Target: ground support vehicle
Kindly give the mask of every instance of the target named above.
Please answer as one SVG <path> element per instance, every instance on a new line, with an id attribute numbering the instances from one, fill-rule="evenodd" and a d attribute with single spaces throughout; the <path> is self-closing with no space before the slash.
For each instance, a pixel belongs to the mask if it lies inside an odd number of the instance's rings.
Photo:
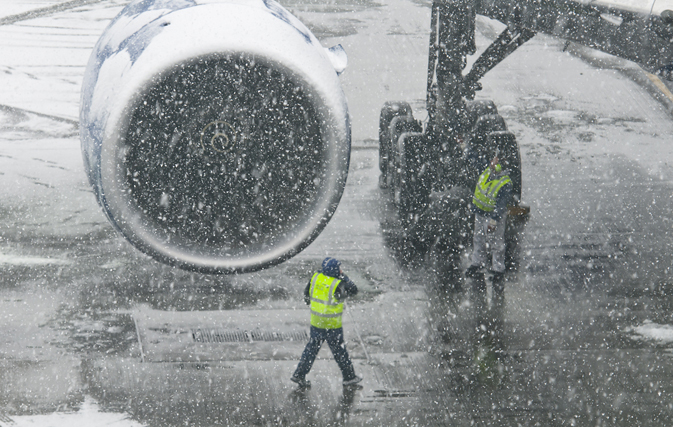
<path id="1" fill-rule="evenodd" d="M 459 269 L 459 255 L 470 245 L 473 219 L 469 207 L 477 178 L 497 150 L 509 162 L 515 200 L 510 209 L 507 235 L 508 247 L 507 265 L 513 267 L 518 232 L 530 209 L 520 205 L 522 184 L 521 159 L 518 143 L 492 101 L 473 99 L 480 86 L 479 79 L 539 31 L 633 61 L 648 71 L 671 80 L 673 66 L 673 3 L 635 1 L 628 4 L 613 2 L 579 2 L 568 0 L 529 1 L 523 0 L 434 0 L 432 7 L 427 80 L 426 105 L 428 120 L 424 123 L 415 118 L 407 102 L 386 102 L 380 112 L 379 145 L 380 186 L 397 217 L 396 226 L 384 231 L 402 261 L 424 258 L 430 252 L 450 270 Z M 468 56 L 475 53 L 475 22 L 477 14 L 501 21 L 507 27 L 483 52 L 467 73 L 463 74 Z"/>

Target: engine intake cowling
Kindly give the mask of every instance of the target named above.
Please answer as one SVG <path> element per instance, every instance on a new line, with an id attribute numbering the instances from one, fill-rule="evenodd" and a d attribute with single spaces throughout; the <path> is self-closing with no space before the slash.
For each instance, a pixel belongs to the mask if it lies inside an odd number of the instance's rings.
<path id="1" fill-rule="evenodd" d="M 162 262 L 188 269 L 212 273 L 249 272 L 283 262 L 309 245 L 320 233 L 336 210 L 345 186 L 350 154 L 350 129 L 347 105 L 333 64 L 343 64 L 343 58 L 325 50 L 305 26 L 275 2 L 269 0 L 199 4 L 182 0 L 164 1 L 130 3 L 107 28 L 95 48 L 85 74 L 80 115 L 82 145 L 86 169 L 97 198 L 109 220 L 133 245 Z"/>

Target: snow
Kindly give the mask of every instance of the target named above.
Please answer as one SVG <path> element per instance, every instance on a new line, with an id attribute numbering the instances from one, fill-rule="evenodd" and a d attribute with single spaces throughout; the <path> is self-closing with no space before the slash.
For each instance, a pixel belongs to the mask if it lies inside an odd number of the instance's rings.
<path id="1" fill-rule="evenodd" d="M 567 124 L 573 123 L 577 123 L 578 119 L 579 113 L 575 111 L 559 110 L 551 110 L 539 115 L 542 117 L 551 119 L 554 121 Z"/>
<path id="2" fill-rule="evenodd" d="M 65 2 L 56 0 L 34 0 L 26 1 L 6 0 L 2 0 L 0 3 L 0 18 L 4 18 L 9 16 L 16 15 L 47 7 L 53 6 Z"/>
<path id="3" fill-rule="evenodd" d="M 673 343 L 673 325 L 659 324 L 646 320 L 641 326 L 630 327 L 626 329 L 626 332 L 631 334 L 632 339 L 647 341 L 654 341 L 662 345 L 670 344 Z"/>
<path id="4" fill-rule="evenodd" d="M 19 255 L 4 254 L 0 253 L 0 265 L 4 264 L 21 265 L 27 266 L 44 265 L 63 265 L 70 264 L 70 261 L 61 259 L 40 257 L 23 256 Z"/>
<path id="5" fill-rule="evenodd" d="M 75 412 L 55 412 L 50 414 L 40 415 L 17 416 L 5 417 L 11 420 L 6 424 L 16 427 L 27 427 L 31 426 L 42 427 L 70 427 L 75 426 L 98 427 L 134 427 L 138 426 L 142 427 L 142 424 L 130 419 L 126 414 L 111 413 L 101 411 L 100 407 L 91 397 L 87 396 L 81 406 L 79 411 Z M 0 417 L 0 427 L 7 421 Z"/>

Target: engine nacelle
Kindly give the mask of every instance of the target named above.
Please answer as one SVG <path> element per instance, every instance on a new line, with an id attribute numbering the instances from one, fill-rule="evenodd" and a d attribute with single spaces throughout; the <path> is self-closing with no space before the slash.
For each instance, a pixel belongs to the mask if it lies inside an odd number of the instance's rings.
<path id="1" fill-rule="evenodd" d="M 303 24 L 273 0 L 222 1 L 218 3 L 187 0 L 146 0 L 132 2 L 112 21 L 96 44 L 85 73 L 80 114 L 80 130 L 85 167 L 97 199 L 111 223 L 136 247 L 160 261 L 186 269 L 212 273 L 250 272 L 280 263 L 304 249 L 318 236 L 337 208 L 345 186 L 350 156 L 350 125 L 346 100 L 336 73 L 345 68 L 345 54 L 339 49 L 326 50 Z"/>

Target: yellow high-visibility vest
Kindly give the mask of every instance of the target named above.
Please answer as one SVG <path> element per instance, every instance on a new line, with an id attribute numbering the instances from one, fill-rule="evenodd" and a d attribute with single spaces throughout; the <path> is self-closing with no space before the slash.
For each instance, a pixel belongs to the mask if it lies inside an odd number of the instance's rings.
<path id="1" fill-rule="evenodd" d="M 492 212 L 495 208 L 498 193 L 503 186 L 512 181 L 508 175 L 501 176 L 499 179 L 489 180 L 491 171 L 490 167 L 487 167 L 485 171 L 480 175 L 476 186 L 474 195 L 473 202 L 478 208 L 486 212 Z"/>
<path id="2" fill-rule="evenodd" d="M 314 274 L 311 280 L 310 293 L 311 325 L 318 328 L 325 329 L 336 329 L 342 327 L 343 302 L 336 301 L 334 293 L 341 280 L 328 276 L 318 272 Z"/>

